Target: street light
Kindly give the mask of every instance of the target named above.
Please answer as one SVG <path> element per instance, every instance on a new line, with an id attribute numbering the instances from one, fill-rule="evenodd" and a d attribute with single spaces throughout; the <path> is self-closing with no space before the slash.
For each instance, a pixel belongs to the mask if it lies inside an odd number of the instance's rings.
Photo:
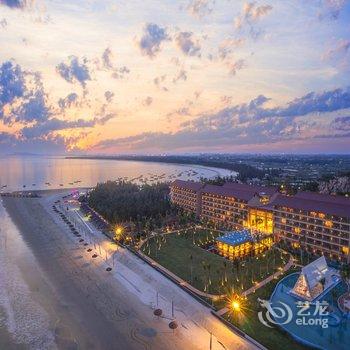
<path id="1" fill-rule="evenodd" d="M 120 239 L 122 235 L 123 231 L 122 227 L 119 226 L 115 228 L 115 237 L 113 237 L 117 240 L 121 240 Z"/>
<path id="2" fill-rule="evenodd" d="M 237 300 L 233 300 L 231 303 L 231 306 L 234 311 L 239 311 L 240 309 L 240 304 Z"/>

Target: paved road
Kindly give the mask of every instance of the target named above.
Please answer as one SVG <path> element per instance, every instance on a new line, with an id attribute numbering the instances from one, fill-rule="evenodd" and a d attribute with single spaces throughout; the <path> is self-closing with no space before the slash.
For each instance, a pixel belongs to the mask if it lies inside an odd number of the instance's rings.
<path id="1" fill-rule="evenodd" d="M 41 199 L 7 199 L 6 205 L 23 233 L 23 236 L 49 280 L 44 293 L 37 292 L 39 297 L 46 296 L 39 304 L 45 308 L 55 321 L 53 325 L 56 346 L 63 349 L 163 349 L 209 349 L 209 331 L 214 334 L 213 350 L 226 349 L 244 350 L 255 349 L 253 345 L 236 335 L 210 314 L 209 310 L 196 301 L 161 275 L 127 251 L 118 249 L 102 236 L 95 232 L 94 242 L 100 242 L 103 256 L 104 250 L 108 251 L 109 264 L 113 252 L 115 256 L 116 267 L 111 274 L 105 271 L 106 264 L 101 257 L 93 259 L 86 249 L 94 245 L 84 246 L 74 237 L 58 216 L 52 212 L 51 205 L 58 195 L 49 195 Z M 174 334 L 168 327 L 171 316 L 171 301 L 174 301 L 175 317 L 180 327 Z M 157 291 L 159 295 L 159 305 L 164 311 L 166 318 L 158 319 L 153 316 Z"/>

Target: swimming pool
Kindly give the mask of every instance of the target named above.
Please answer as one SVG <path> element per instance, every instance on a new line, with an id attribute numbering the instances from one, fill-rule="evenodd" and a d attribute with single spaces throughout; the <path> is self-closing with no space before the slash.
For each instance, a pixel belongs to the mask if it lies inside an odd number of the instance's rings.
<path id="1" fill-rule="evenodd" d="M 278 322 L 278 326 L 282 328 L 290 334 L 297 340 L 307 345 L 326 350 L 348 350 L 350 347 L 350 320 L 340 312 L 337 306 L 337 299 L 346 289 L 346 285 L 342 282 L 329 291 L 314 305 L 309 304 L 309 308 L 301 310 L 304 303 L 300 303 L 300 300 L 292 296 L 289 292 L 299 277 L 299 273 L 295 273 L 287 276 L 278 283 L 270 299 L 272 308 L 283 313 L 283 308 L 292 310 L 289 318 L 287 317 L 290 312 L 288 311 L 284 320 L 278 320 L 273 316 L 274 320 Z M 326 310 L 322 309 L 323 303 L 329 305 Z"/>

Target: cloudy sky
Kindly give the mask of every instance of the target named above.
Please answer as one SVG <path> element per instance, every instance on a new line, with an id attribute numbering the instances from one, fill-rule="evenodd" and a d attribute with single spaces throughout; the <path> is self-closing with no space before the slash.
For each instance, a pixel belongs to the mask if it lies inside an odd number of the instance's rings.
<path id="1" fill-rule="evenodd" d="M 73 0 L 0 0 L 0 153 L 28 152 L 35 153 L 83 153 L 106 154 L 126 153 L 241 152 L 349 153 L 350 145 L 350 0 L 263 0 L 249 2 L 237 0 Z"/>

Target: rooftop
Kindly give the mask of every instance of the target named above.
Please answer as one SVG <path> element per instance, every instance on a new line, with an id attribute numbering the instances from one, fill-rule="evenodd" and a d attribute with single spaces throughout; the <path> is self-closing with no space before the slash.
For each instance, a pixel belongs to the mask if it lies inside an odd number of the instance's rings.
<path id="1" fill-rule="evenodd" d="M 211 185 L 205 185 L 205 186 L 202 190 L 203 193 L 215 194 L 230 197 L 234 197 L 241 200 L 248 201 L 253 197 L 255 193 L 251 191 L 241 190 L 236 190 L 238 189 L 223 186 Z"/>
<path id="2" fill-rule="evenodd" d="M 306 300 L 310 301 L 314 300 L 321 294 L 326 290 L 334 286 L 339 280 L 339 276 L 338 271 L 332 268 L 328 267 L 325 257 L 321 255 L 321 257 L 317 259 L 311 263 L 307 265 L 302 268 L 301 273 L 295 285 L 291 291 L 291 293 Z M 323 285 L 321 284 L 323 279 Z"/>
<path id="3" fill-rule="evenodd" d="M 177 186 L 195 191 L 199 191 L 204 185 L 200 182 L 189 181 L 181 180 L 178 179 L 176 180 L 170 184 L 171 188 L 173 186 Z"/>
<path id="4" fill-rule="evenodd" d="M 275 187 L 261 186 L 244 184 L 232 182 L 228 182 L 223 185 L 223 187 L 237 190 L 238 191 L 245 191 L 253 193 L 264 194 L 270 196 L 277 192 L 279 190 Z"/>
<path id="5" fill-rule="evenodd" d="M 350 217 L 350 203 L 344 202 L 342 198 L 328 198 L 333 196 L 317 194 L 310 194 L 305 192 L 301 192 L 294 196 L 288 196 L 280 194 L 271 202 L 270 201 L 269 207 L 283 206 L 291 208 L 308 212 L 320 212 L 326 214 L 333 215 L 341 217 Z"/>
<path id="6" fill-rule="evenodd" d="M 226 234 L 223 236 L 216 238 L 216 242 L 217 241 L 228 244 L 234 246 L 242 244 L 247 242 L 251 242 L 253 240 L 251 235 L 250 230 L 243 230 L 239 231 L 236 231 L 230 232 Z"/>
<path id="7" fill-rule="evenodd" d="M 284 195 L 279 193 L 275 187 L 267 187 L 250 185 L 231 182 L 227 182 L 222 186 L 209 184 L 205 185 L 199 182 L 186 181 L 182 180 L 176 180 L 170 185 L 186 188 L 196 192 L 200 191 L 203 193 L 214 194 L 227 197 L 233 197 L 242 200 L 255 207 L 256 205 L 251 201 L 257 193 L 260 196 L 264 194 L 270 198 L 270 203 L 258 207 L 262 209 L 272 210 L 279 206 L 287 207 L 308 212 L 320 212 L 325 214 L 343 217 L 350 217 L 350 198 L 339 196 L 322 194 L 311 192 L 299 192 L 293 196 Z"/>

